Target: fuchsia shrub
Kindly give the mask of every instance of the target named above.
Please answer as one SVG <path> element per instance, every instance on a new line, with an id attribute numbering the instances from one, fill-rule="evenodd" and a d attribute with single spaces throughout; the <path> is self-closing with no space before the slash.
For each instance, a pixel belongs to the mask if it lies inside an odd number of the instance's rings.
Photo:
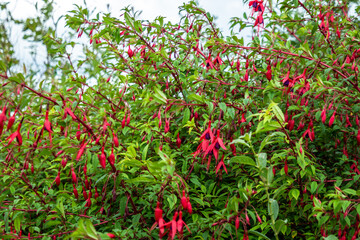
<path id="1" fill-rule="evenodd" d="M 67 237 L 75 239 L 290 239 L 355 239 L 359 236 L 360 206 L 359 176 L 360 116 L 360 90 L 358 83 L 360 44 L 358 3 L 353 1 L 280 1 L 276 2 L 255 0 L 249 2 L 249 13 L 231 19 L 231 36 L 224 37 L 216 25 L 212 16 L 191 1 L 179 8 L 183 17 L 178 24 L 170 23 L 160 16 L 152 22 L 138 20 L 136 13 L 126 8 L 119 19 L 103 13 L 91 18 L 88 9 L 80 7 L 66 15 L 67 30 L 77 37 L 69 40 L 59 38 L 40 22 L 28 21 L 22 22 L 32 38 L 46 46 L 49 62 L 44 76 L 38 76 L 29 71 L 19 71 L 13 56 L 0 51 L 0 108 L 0 166 L 1 171 L 0 232 L 4 238 L 54 239 Z M 245 28 L 252 29 L 252 39 L 246 46 L 237 33 Z M 71 49 L 80 44 L 83 38 L 85 42 L 82 56 L 73 56 Z M 41 38 L 36 26 L 46 29 L 48 34 Z M 4 49 L 12 49 L 8 42 Z"/>

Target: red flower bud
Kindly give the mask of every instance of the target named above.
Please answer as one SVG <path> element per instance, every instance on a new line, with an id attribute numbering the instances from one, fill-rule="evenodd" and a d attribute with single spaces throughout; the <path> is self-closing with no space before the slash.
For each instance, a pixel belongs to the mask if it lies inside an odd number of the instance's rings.
<path id="1" fill-rule="evenodd" d="M 132 58 L 134 54 L 130 47 L 130 45 L 128 49 L 128 54 L 130 58 Z"/>
<path id="2" fill-rule="evenodd" d="M 183 190 L 181 199 L 181 203 L 184 210 L 187 210 L 188 208 L 188 201 L 185 195 L 185 190 Z"/>
<path id="3" fill-rule="evenodd" d="M 107 233 L 107 236 L 111 238 L 115 238 L 116 236 L 115 235 L 111 233 Z"/>
<path id="4" fill-rule="evenodd" d="M 65 167 L 67 163 L 67 158 L 64 156 L 61 162 L 62 167 L 65 168 Z"/>
<path id="5" fill-rule="evenodd" d="M 56 178 L 55 177 L 55 182 L 57 186 L 59 186 L 61 181 L 60 180 L 60 171 L 58 171 L 58 174 Z"/>
<path id="6" fill-rule="evenodd" d="M 71 168 L 72 182 L 76 184 L 77 183 L 77 179 L 76 175 L 74 171 L 74 168 L 73 167 Z"/>
<path id="7" fill-rule="evenodd" d="M 182 147 L 181 146 L 181 140 L 179 136 L 179 132 L 177 135 L 177 139 L 176 143 L 178 148 Z"/>
<path id="8" fill-rule="evenodd" d="M 239 216 L 236 216 L 235 223 L 235 228 L 238 229 L 239 229 L 240 223 L 240 221 Z"/>
<path id="9" fill-rule="evenodd" d="M 73 185 L 73 192 L 76 199 L 78 199 L 78 192 L 74 184 Z"/>
<path id="10" fill-rule="evenodd" d="M 192 214 L 192 206 L 190 202 L 190 198 L 189 197 L 187 198 L 188 202 L 187 209 L 189 214 Z"/>
<path id="11" fill-rule="evenodd" d="M 112 147 L 111 155 L 110 153 L 109 160 L 110 164 L 113 165 L 115 164 L 115 156 L 113 152 L 114 150 Z"/>
<path id="12" fill-rule="evenodd" d="M 104 169 L 106 168 L 106 157 L 104 151 L 104 147 L 102 147 L 102 153 L 99 155 L 98 156 L 101 167 Z"/>
<path id="13" fill-rule="evenodd" d="M 162 217 L 163 211 L 160 207 L 160 203 L 158 201 L 157 203 L 157 207 L 155 209 L 155 221 L 158 222 Z"/>
<path id="14" fill-rule="evenodd" d="M 113 138 L 114 146 L 117 147 L 119 146 L 119 142 L 117 137 L 113 131 Z"/>
<path id="15" fill-rule="evenodd" d="M 335 118 L 336 111 L 335 110 L 329 121 L 329 127 L 331 127 L 334 122 Z"/>
<path id="16" fill-rule="evenodd" d="M 270 63 L 267 67 L 266 78 L 270 81 L 272 78 L 272 73 L 271 66 Z"/>
<path id="17" fill-rule="evenodd" d="M 15 116 L 17 112 L 17 108 L 14 112 L 14 114 L 10 117 L 8 121 L 7 130 L 9 130 L 13 125 L 15 121 Z"/>

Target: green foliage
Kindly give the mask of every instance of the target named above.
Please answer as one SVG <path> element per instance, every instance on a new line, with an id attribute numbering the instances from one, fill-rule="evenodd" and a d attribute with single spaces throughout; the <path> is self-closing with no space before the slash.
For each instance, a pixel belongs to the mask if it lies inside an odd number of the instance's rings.
<path id="1" fill-rule="evenodd" d="M 47 61 L 38 75 L 35 68 L 21 71 L 8 36 L 7 21 L 0 22 L 0 42 L 3 47 L 0 51 L 0 141 L 1 190 L 0 199 L 0 232 L 3 238 L 13 238 L 21 232 L 23 236 L 50 238 L 87 239 L 123 239 L 155 239 L 161 237 L 184 239 L 241 239 L 355 239 L 359 234 L 360 209 L 358 183 L 360 172 L 358 168 L 360 139 L 358 69 L 360 53 L 359 8 L 355 1 L 267 1 L 262 9 L 259 1 L 250 1 L 249 14 L 231 19 L 231 36 L 224 37 L 214 22 L 214 17 L 191 1 L 180 6 L 181 21 L 175 24 L 158 17 L 153 22 L 140 20 L 131 7 L 123 9 L 120 19 L 104 13 L 95 15 L 85 7 L 76 5 L 65 17 L 68 37 L 60 38 L 55 31 L 57 22 L 49 24 L 54 3 L 45 0 L 38 18 L 20 21 L 10 18 L 12 22 L 23 25 L 25 39 L 41 43 L 46 49 Z M 247 46 L 237 33 L 244 28 L 252 29 L 253 38 Z M 0 4 L 2 11 L 7 12 L 7 4 Z"/>

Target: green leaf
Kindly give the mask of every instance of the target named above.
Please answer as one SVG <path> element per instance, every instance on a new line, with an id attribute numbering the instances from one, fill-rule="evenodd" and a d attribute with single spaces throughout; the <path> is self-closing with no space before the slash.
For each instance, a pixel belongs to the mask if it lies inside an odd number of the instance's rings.
<path id="1" fill-rule="evenodd" d="M 262 124 L 259 123 L 259 124 L 255 133 L 260 133 L 276 130 L 280 128 L 281 128 L 281 126 L 278 122 L 274 121 L 269 121 L 271 122 L 267 122 Z"/>
<path id="2" fill-rule="evenodd" d="M 274 222 L 277 218 L 279 213 L 279 207 L 278 202 L 274 199 L 270 199 L 269 206 L 269 214 L 274 220 Z"/>
<path id="3" fill-rule="evenodd" d="M 299 194 L 300 196 L 300 191 L 297 189 L 292 189 L 289 193 L 290 198 L 291 196 L 297 200 L 298 200 Z"/>
<path id="4" fill-rule="evenodd" d="M 262 239 L 271 240 L 270 238 L 269 238 L 265 235 L 254 230 L 249 230 L 248 233 L 251 234 L 255 235 L 262 238 Z"/>
<path id="5" fill-rule="evenodd" d="M 325 236 L 324 240 L 338 240 L 338 238 L 334 235 L 330 235 L 326 237 Z"/>
<path id="6" fill-rule="evenodd" d="M 256 166 L 256 164 L 254 160 L 250 157 L 243 155 L 239 156 L 236 156 L 231 158 L 230 161 L 231 162 L 242 164 L 254 166 Z"/>
<path id="7" fill-rule="evenodd" d="M 139 176 L 141 177 L 137 177 L 132 179 L 127 180 L 128 183 L 152 183 L 156 182 L 154 178 L 151 176 Z"/>
<path id="8" fill-rule="evenodd" d="M 143 150 L 142 153 L 142 160 L 144 160 L 145 162 L 146 159 L 149 146 L 149 144 L 147 144 Z"/>
<path id="9" fill-rule="evenodd" d="M 225 103 L 222 102 L 218 104 L 221 110 L 225 113 L 226 113 L 227 109 L 227 107 Z"/>
<path id="10" fill-rule="evenodd" d="M 265 168 L 267 163 L 267 154 L 265 153 L 259 153 L 258 156 L 258 166 L 261 170 L 261 168 Z"/>
<path id="11" fill-rule="evenodd" d="M 189 108 L 186 107 L 184 111 L 183 120 L 182 118 L 182 123 L 183 125 L 187 124 L 188 120 L 189 122 L 190 116 L 190 112 Z"/>
<path id="12" fill-rule="evenodd" d="M 352 189 L 344 189 L 343 192 L 345 192 L 347 194 L 353 195 L 357 195 L 356 191 Z"/>
<path id="13" fill-rule="evenodd" d="M 284 115 L 280 108 L 279 109 L 278 105 L 274 105 L 273 104 L 272 109 L 277 119 L 282 123 L 284 123 L 285 120 Z"/>

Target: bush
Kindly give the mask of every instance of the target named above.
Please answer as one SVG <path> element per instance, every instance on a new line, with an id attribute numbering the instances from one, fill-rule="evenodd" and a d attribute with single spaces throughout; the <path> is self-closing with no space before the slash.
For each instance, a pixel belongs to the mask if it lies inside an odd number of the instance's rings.
<path id="1" fill-rule="evenodd" d="M 358 183 L 360 172 L 358 168 L 360 138 L 358 68 L 360 54 L 359 7 L 357 1 L 280 1 L 276 4 L 257 0 L 249 2 L 249 14 L 231 19 L 231 35 L 225 37 L 216 26 L 212 16 L 192 1 L 180 6 L 181 21 L 173 25 L 160 16 L 152 22 L 138 20 L 136 12 L 126 7 L 119 19 L 107 14 L 91 16 L 88 9 L 78 6 L 66 16 L 66 27 L 72 38 L 59 38 L 53 28 L 47 24 L 53 5 L 46 1 L 41 18 L 13 22 L 24 27 L 25 37 L 46 47 L 48 59 L 41 76 L 33 69 L 20 69 L 7 36 L 6 22 L 2 21 L 2 45 L 0 65 L 1 94 L 0 135 L 1 184 L 0 231 L 5 239 L 20 236 L 48 239 L 59 237 L 78 239 L 152 239 L 156 238 L 181 239 L 290 239 L 356 239 L 359 234 L 360 194 Z M 252 41 L 246 46 L 238 33 L 246 28 L 252 29 Z M 77 56 L 71 52 L 82 47 L 83 51 Z"/>

